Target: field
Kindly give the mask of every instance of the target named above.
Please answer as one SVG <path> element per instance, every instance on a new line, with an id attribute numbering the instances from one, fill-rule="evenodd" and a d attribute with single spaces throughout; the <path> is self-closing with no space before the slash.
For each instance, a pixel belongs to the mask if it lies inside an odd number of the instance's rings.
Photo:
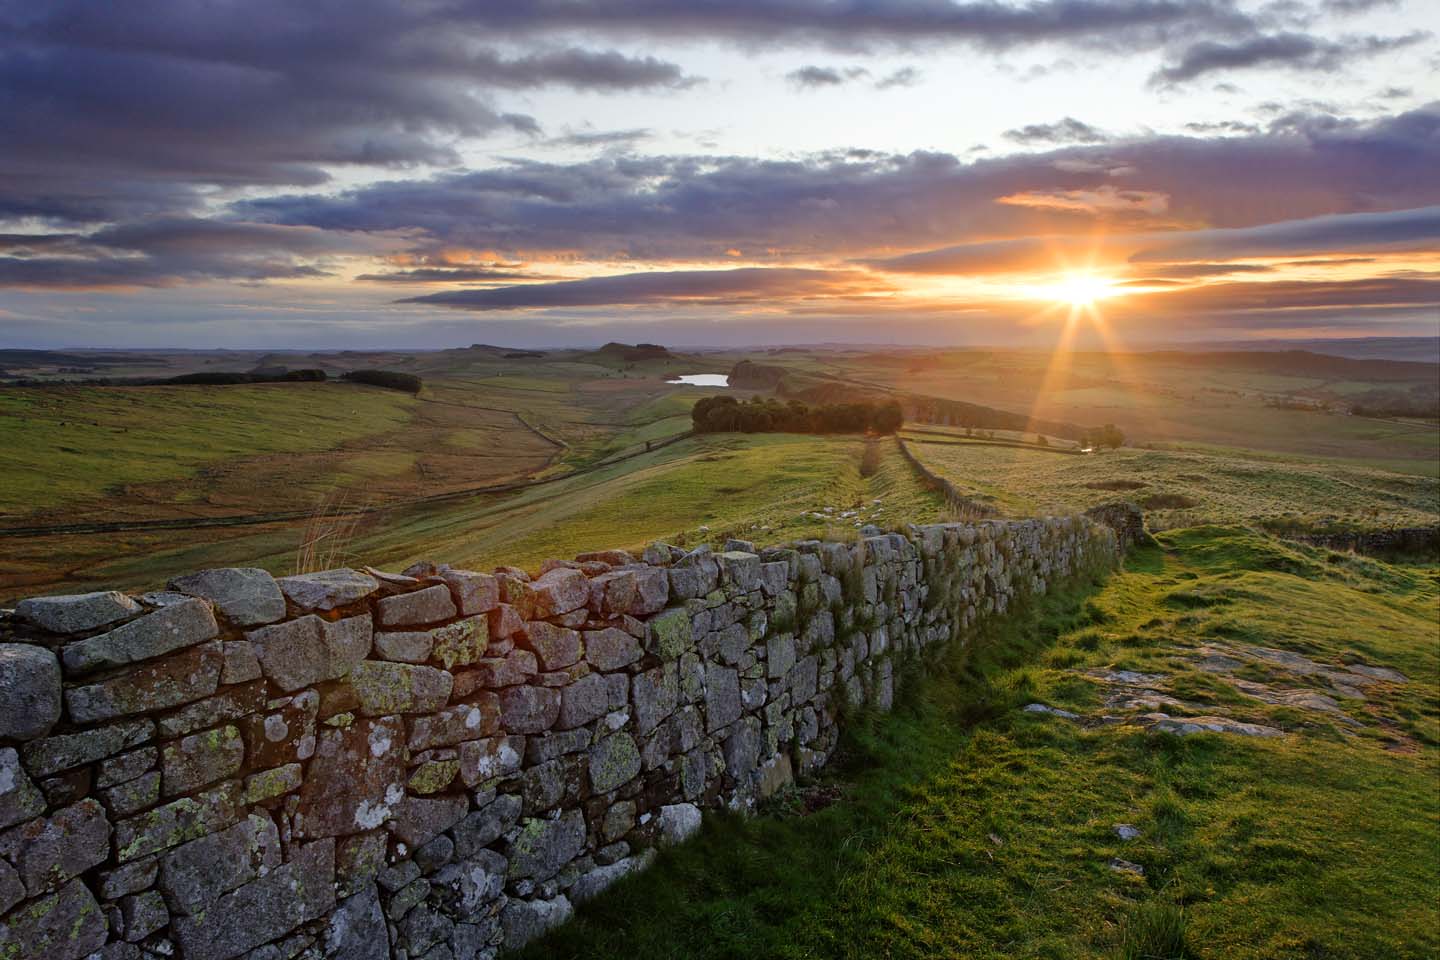
<path id="1" fill-rule="evenodd" d="M 1148 958 L 1431 957 L 1440 949 L 1434 897 L 1440 877 L 1435 834 L 1440 827 L 1440 654 L 1434 641 L 1440 572 L 1285 546 L 1241 528 L 1207 527 L 1161 534 L 1157 545 L 1132 553 L 1125 573 L 1047 599 L 984 638 L 974 658 L 932 664 L 891 717 L 854 717 L 842 758 L 823 777 L 780 796 L 755 820 L 716 818 L 695 843 L 665 854 L 655 868 L 622 884 L 524 956 L 532 958 L 965 957 Z M 1158 706 L 1173 713 L 1216 715 L 1281 731 L 1272 737 L 1209 733 L 1181 737 L 1147 725 L 1144 714 Z M 1068 710 L 1078 718 L 1024 711 L 1031 702 Z M 1351 664 L 1383 670 L 1378 681 L 1344 668 Z M 1139 837 L 1122 841 L 1115 826 L 1131 826 Z"/>

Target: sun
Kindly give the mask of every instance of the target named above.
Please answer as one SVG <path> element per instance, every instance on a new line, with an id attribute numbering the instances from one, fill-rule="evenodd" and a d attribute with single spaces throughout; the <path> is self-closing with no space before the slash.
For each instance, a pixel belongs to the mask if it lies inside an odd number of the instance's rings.
<path id="1" fill-rule="evenodd" d="M 1118 295 L 1118 291 L 1114 287 L 1114 280 L 1091 273 L 1069 273 L 1048 288 L 1047 294 L 1054 300 L 1075 307 L 1089 307 L 1097 301 Z"/>

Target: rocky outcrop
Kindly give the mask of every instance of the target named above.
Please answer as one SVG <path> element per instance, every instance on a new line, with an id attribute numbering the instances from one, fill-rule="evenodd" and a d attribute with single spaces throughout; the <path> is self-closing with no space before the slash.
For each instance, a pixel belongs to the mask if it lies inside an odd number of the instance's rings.
<path id="1" fill-rule="evenodd" d="M 758 550 L 737 540 L 718 553 L 653 544 L 640 559 L 616 550 L 545 564 L 537 576 L 510 567 L 487 573 L 422 563 L 401 574 L 346 570 L 275 579 L 255 569 L 211 570 L 171 581 L 171 591 L 132 598 L 113 592 L 25 601 L 0 624 L 0 958 L 119 958 L 483 958 L 520 946 L 699 828 L 706 808 L 743 810 L 831 757 L 842 704 L 891 705 L 900 662 L 970 638 L 977 621 L 1082 570 L 1115 563 L 1116 533 L 1081 518 L 926 526 L 851 543 L 805 542 Z"/>

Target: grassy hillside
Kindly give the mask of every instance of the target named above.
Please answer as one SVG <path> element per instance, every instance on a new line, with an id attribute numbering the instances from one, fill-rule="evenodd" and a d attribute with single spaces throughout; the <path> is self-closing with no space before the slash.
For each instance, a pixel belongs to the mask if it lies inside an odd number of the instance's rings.
<path id="1" fill-rule="evenodd" d="M 580 910 L 578 920 L 527 952 L 533 958 L 937 957 L 1014 958 L 1422 958 L 1440 951 L 1435 896 L 1440 874 L 1435 842 L 1440 824 L 1440 653 L 1434 644 L 1440 573 L 1296 548 L 1235 528 L 1200 528 L 1161 535 L 1158 545 L 1134 553 L 1124 573 L 1046 600 L 984 638 L 969 662 L 953 655 L 911 682 L 894 716 L 852 718 L 842 758 L 819 780 L 780 797 L 756 820 L 712 819 L 697 842 L 664 854 L 656 867 Z M 1205 716 L 1272 727 L 1278 736 L 1165 733 L 1154 715 Z M 1076 719 L 1022 709 L 1033 702 L 1069 710 Z M 1116 825 L 1137 829 L 1137 839 L 1121 840 Z"/>
<path id="2" fill-rule="evenodd" d="M 954 483 L 961 491 L 1015 516 L 1082 510 L 1119 496 L 1142 505 L 1152 529 L 1208 523 L 1284 523 L 1298 525 L 1380 526 L 1429 525 L 1440 522 L 1440 480 L 1409 474 L 1257 454 L 1124 449 L 1074 457 L 1047 451 L 944 440 L 933 433 L 911 433 L 910 450 L 928 466 Z"/>

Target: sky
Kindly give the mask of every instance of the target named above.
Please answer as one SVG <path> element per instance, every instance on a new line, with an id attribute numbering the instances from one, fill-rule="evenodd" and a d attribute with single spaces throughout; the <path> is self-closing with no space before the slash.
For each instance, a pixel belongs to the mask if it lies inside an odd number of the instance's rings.
<path id="1" fill-rule="evenodd" d="M 317 0 L 0 0 L 0 347 L 434 349 L 477 343 L 540 347 L 643 340 L 684 347 L 795 343 L 1048 344 L 1064 338 L 1126 343 L 1440 334 L 1440 2 L 1422 0 Z"/>

